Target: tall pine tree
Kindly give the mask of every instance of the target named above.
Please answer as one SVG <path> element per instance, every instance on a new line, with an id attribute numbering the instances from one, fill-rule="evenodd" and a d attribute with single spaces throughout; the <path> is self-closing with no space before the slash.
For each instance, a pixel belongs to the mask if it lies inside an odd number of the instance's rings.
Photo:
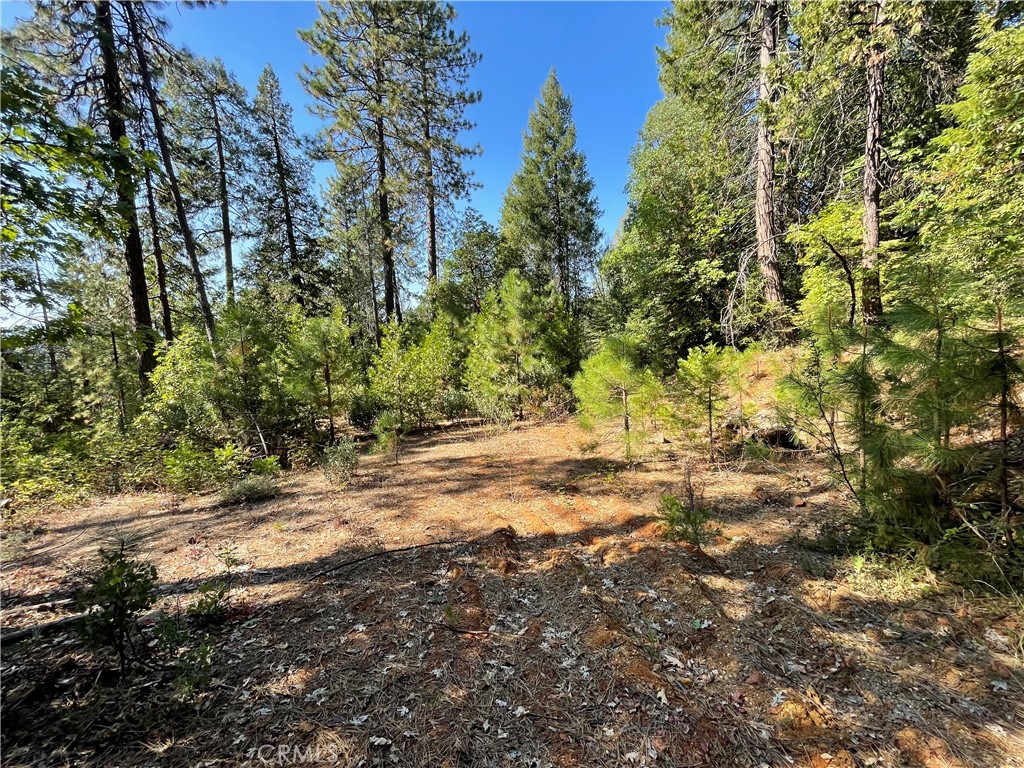
<path id="1" fill-rule="evenodd" d="M 540 97 L 529 117 L 527 130 L 524 135 L 522 162 L 504 196 L 500 229 L 506 251 L 505 258 L 506 266 L 520 268 L 539 289 L 553 280 L 572 314 L 578 314 L 581 306 L 586 277 L 595 262 L 600 233 L 596 222 L 600 213 L 594 193 L 594 184 L 588 172 L 584 155 L 576 146 L 576 130 L 571 113 L 571 100 L 564 94 L 553 68 L 542 88 Z"/>

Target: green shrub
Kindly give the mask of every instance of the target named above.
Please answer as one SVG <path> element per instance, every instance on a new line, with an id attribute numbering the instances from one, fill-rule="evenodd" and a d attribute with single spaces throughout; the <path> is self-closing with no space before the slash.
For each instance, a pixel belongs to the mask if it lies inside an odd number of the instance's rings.
<path id="1" fill-rule="evenodd" d="M 230 443 L 221 448 L 215 448 L 210 452 L 205 451 L 190 441 L 184 441 L 164 455 L 164 472 L 166 481 L 174 490 L 185 491 L 194 491 L 225 484 L 240 477 L 248 457 L 245 451 Z"/>
<path id="2" fill-rule="evenodd" d="M 251 503 L 265 500 L 275 497 L 279 492 L 278 486 L 270 476 L 264 475 L 253 475 L 240 480 L 229 487 L 221 494 L 220 501 L 221 505 L 233 505 L 243 503 Z"/>
<path id="3" fill-rule="evenodd" d="M 133 543 L 123 538 L 114 549 L 101 549 L 99 553 L 100 564 L 88 577 L 86 588 L 79 598 L 79 607 L 86 612 L 79 625 L 80 634 L 87 643 L 94 646 L 111 648 L 116 651 L 122 674 L 126 669 L 128 661 L 139 654 L 134 639 L 139 636 L 138 617 L 155 603 L 156 567 L 132 556 Z"/>
<path id="4" fill-rule="evenodd" d="M 710 512 L 702 505 L 687 474 L 685 500 L 671 494 L 663 494 L 659 502 L 657 519 L 664 526 L 666 538 L 685 541 L 701 551 L 706 544 L 710 543 L 720 534 L 720 530 L 712 524 Z"/>
<path id="5" fill-rule="evenodd" d="M 193 623 L 198 626 L 210 626 L 222 622 L 228 613 L 228 600 L 229 584 L 225 579 L 217 581 L 207 581 L 201 584 L 198 590 L 198 595 L 194 602 L 190 604 L 186 610 L 186 614 Z"/>
<path id="6" fill-rule="evenodd" d="M 358 463 L 358 455 L 355 442 L 350 436 L 341 436 L 336 442 L 325 449 L 322 458 L 321 463 L 324 474 L 333 484 L 344 485 L 351 481 L 355 469 Z"/>
<path id="7" fill-rule="evenodd" d="M 275 455 L 265 457 L 255 458 L 251 461 L 250 470 L 253 475 L 277 475 L 280 471 L 280 464 L 279 457 Z"/>
<path id="8" fill-rule="evenodd" d="M 398 415 L 391 411 L 384 411 L 377 419 L 374 425 L 374 433 L 376 437 L 375 449 L 380 454 L 392 454 L 396 465 L 399 460 L 399 453 L 402 430 L 401 420 Z"/>
<path id="9" fill-rule="evenodd" d="M 178 656 L 175 666 L 175 676 L 174 681 L 180 699 L 189 699 L 199 690 L 206 687 L 212 679 L 212 671 L 213 647 L 209 640 L 205 641 L 193 648 L 187 649 Z"/>
<path id="10" fill-rule="evenodd" d="M 353 398 L 349 411 L 349 420 L 350 424 L 366 430 L 372 429 L 374 423 L 385 407 L 379 398 L 371 392 L 367 391 L 356 394 Z"/>

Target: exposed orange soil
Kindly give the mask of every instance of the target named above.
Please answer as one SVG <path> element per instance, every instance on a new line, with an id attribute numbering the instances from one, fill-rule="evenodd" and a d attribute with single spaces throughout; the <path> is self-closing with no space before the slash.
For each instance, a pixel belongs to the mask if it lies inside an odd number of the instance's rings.
<path id="1" fill-rule="evenodd" d="M 205 692 L 182 704 L 158 673 L 121 687 L 98 672 L 106 663 L 67 633 L 4 648 L 3 743 L 5 765 L 225 765 L 310 764 L 430 766 L 927 766 L 1024 766 L 1024 672 L 1004 641 L 1021 628 L 1000 603 L 967 601 L 942 588 L 922 599 L 920 585 L 868 585 L 845 576 L 837 559 L 802 549 L 793 541 L 848 510 L 814 458 L 791 459 L 776 466 L 707 467 L 674 444 L 634 468 L 608 457 L 580 457 L 578 428 L 564 422 L 505 430 L 454 428 L 409 440 L 396 467 L 387 457 L 365 457 L 351 485 L 334 489 L 319 472 L 287 474 L 279 497 L 259 504 L 219 508 L 215 496 L 125 495 L 35 521 L 39 533 L 3 566 L 4 631 L 59 618 L 96 549 L 116 531 L 145 534 L 140 553 L 157 566 L 164 611 L 188 605 L 202 581 L 221 576 L 235 559 L 231 618 L 213 633 L 215 680 Z M 723 533 L 705 554 L 662 539 L 654 517 L 660 494 L 680 489 L 682 462 L 690 460 Z M 467 542 L 416 549 L 339 568 L 339 564 L 376 551 L 451 540 Z M 25 607 L 56 601 L 46 612 Z"/>

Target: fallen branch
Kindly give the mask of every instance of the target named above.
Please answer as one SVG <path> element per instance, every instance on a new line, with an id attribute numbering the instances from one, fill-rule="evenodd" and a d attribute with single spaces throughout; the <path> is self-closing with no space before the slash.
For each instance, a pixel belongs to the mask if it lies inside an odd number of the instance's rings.
<path id="1" fill-rule="evenodd" d="M 357 558 L 345 561 L 320 571 L 309 578 L 316 579 L 346 567 L 355 565 L 368 560 L 403 552 L 438 546 L 446 546 L 472 543 L 470 541 L 461 539 L 455 539 L 428 543 L 404 547 L 377 552 Z"/>
<path id="2" fill-rule="evenodd" d="M 0 645 L 4 646 L 36 636 L 40 637 L 56 633 L 57 631 L 78 621 L 85 616 L 85 613 L 79 613 L 42 624 L 0 634 Z"/>

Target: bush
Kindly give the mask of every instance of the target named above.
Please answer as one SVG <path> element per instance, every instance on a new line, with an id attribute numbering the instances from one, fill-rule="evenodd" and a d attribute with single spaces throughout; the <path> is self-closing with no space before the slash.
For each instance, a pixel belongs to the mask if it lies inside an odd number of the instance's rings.
<path id="1" fill-rule="evenodd" d="M 151 607 L 156 600 L 155 585 L 157 573 L 154 566 L 132 556 L 132 542 L 122 538 L 115 549 L 100 549 L 100 565 L 88 576 L 87 587 L 79 598 L 79 605 L 85 612 L 78 629 L 86 643 L 98 647 L 109 647 L 116 651 L 122 674 L 126 669 L 128 661 L 138 654 L 133 638 L 139 634 L 137 621 L 142 612 Z"/>
<path id="2" fill-rule="evenodd" d="M 252 475 L 237 482 L 223 492 L 220 499 L 221 505 L 233 505 L 243 503 L 249 503 L 266 500 L 275 497 L 279 492 L 279 488 L 271 477 L 267 475 Z"/>
<path id="3" fill-rule="evenodd" d="M 355 442 L 350 436 L 341 436 L 334 444 L 330 445 L 324 450 L 321 462 L 322 469 L 328 480 L 337 485 L 344 485 L 351 481 L 355 469 L 358 463 L 358 455 Z"/>
<path id="4" fill-rule="evenodd" d="M 393 411 L 385 411 L 378 418 L 374 425 L 374 433 L 376 437 L 376 452 L 383 454 L 393 453 L 394 463 L 398 464 L 400 443 L 402 431 L 401 419 Z"/>
<path id="5" fill-rule="evenodd" d="M 225 580 L 218 581 L 207 581 L 199 586 L 197 599 L 186 609 L 186 614 L 192 622 L 198 626 L 210 626 L 222 622 L 227 615 L 229 583 Z"/>
<path id="6" fill-rule="evenodd" d="M 368 391 L 356 394 L 353 398 L 349 411 L 349 423 L 362 429 L 371 430 L 377 418 L 384 409 L 384 405 L 376 395 Z"/>
<path id="7" fill-rule="evenodd" d="M 720 534 L 720 530 L 712 524 L 710 512 L 701 504 L 702 496 L 694 487 L 689 470 L 687 470 L 684 479 L 684 500 L 672 494 L 663 494 L 659 502 L 657 519 L 664 526 L 666 538 L 673 540 L 682 540 L 702 551 L 705 544 L 711 543 Z"/>
<path id="8" fill-rule="evenodd" d="M 280 473 L 280 462 L 279 457 L 275 455 L 253 459 L 250 466 L 250 470 L 253 475 L 266 475 L 271 476 Z"/>
<path id="9" fill-rule="evenodd" d="M 183 441 L 175 448 L 164 455 L 164 466 L 166 482 L 176 491 L 194 491 L 225 484 L 240 477 L 248 457 L 245 451 L 230 443 L 221 448 L 214 448 L 212 452 L 206 452 L 190 441 Z"/>

